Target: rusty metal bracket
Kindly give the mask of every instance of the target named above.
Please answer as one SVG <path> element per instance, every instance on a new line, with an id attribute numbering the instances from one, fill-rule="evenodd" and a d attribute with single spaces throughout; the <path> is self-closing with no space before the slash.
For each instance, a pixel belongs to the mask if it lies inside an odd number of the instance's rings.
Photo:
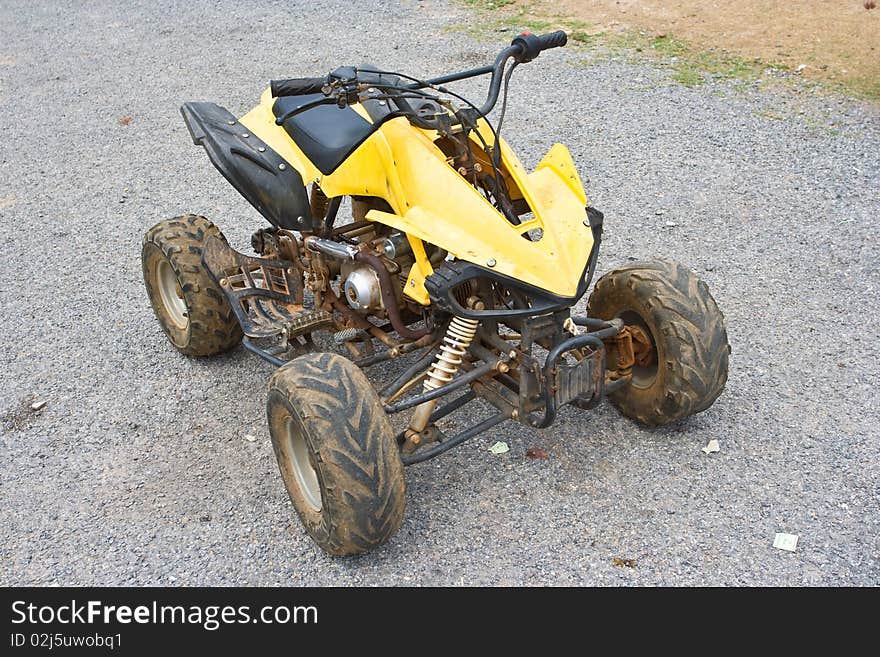
<path id="1" fill-rule="evenodd" d="M 220 238 L 210 237 L 204 246 L 202 260 L 211 277 L 216 281 L 227 298 L 245 334 L 253 338 L 281 336 L 287 341 L 295 337 L 334 326 L 332 315 L 324 310 L 307 309 L 302 306 L 303 282 L 298 269 L 292 262 L 244 255 L 234 250 Z"/>
<path id="2" fill-rule="evenodd" d="M 556 344 L 549 352 L 542 371 L 544 413 L 530 413 L 526 419 L 529 425 L 536 428 L 546 428 L 554 421 L 561 401 L 574 393 L 574 397 L 589 393 L 592 397 L 601 396 L 604 392 L 604 373 L 606 369 L 606 345 L 603 341 L 618 334 L 622 328 L 620 320 L 605 322 L 572 318 L 577 325 L 591 324 L 604 327 L 581 335 L 573 336 Z M 590 357 L 586 357 L 572 369 L 561 360 L 565 353 L 589 348 L 592 352 Z M 577 370 L 583 366 L 584 370 Z"/>
<path id="3" fill-rule="evenodd" d="M 635 363 L 631 327 L 625 326 L 619 333 L 604 340 L 606 351 L 606 365 L 607 369 L 619 372 L 621 376 L 631 373 L 632 368 Z"/>

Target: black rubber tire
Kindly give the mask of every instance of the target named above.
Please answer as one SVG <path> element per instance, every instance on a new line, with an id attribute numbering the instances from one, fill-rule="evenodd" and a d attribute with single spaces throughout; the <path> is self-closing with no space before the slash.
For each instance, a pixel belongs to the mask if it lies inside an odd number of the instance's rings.
<path id="1" fill-rule="evenodd" d="M 405 510 L 406 494 L 403 467 L 394 433 L 376 392 L 362 371 L 348 359 L 332 353 L 312 353 L 295 359 L 276 370 L 268 385 L 267 414 L 274 450 L 288 494 L 307 532 L 322 549 L 333 555 L 348 555 L 365 552 L 389 540 L 400 528 Z M 310 505 L 298 482 L 291 454 L 294 449 L 286 428 L 287 421 L 305 442 L 320 492 L 320 508 Z"/>
<path id="2" fill-rule="evenodd" d="M 678 263 L 659 259 L 633 263 L 607 273 L 598 280 L 588 303 L 588 316 L 609 320 L 616 317 L 631 318 L 637 314 L 649 332 L 656 350 L 656 372 L 639 383 L 634 382 L 608 395 L 624 415 L 647 425 L 654 426 L 671 423 L 709 408 L 722 392 L 727 380 L 730 349 L 724 319 L 706 284 L 689 269 Z"/>
<path id="3" fill-rule="evenodd" d="M 226 241 L 222 233 L 207 217 L 189 214 L 160 222 L 145 233 L 142 249 L 142 266 L 145 286 L 154 312 L 169 340 L 181 353 L 192 356 L 210 356 L 226 352 L 239 344 L 242 338 L 241 328 L 223 292 L 205 269 L 201 261 L 202 247 L 209 236 L 216 236 Z M 179 326 L 170 315 L 161 297 L 157 277 L 162 261 L 169 263 L 176 277 L 187 311 L 186 326 Z"/>

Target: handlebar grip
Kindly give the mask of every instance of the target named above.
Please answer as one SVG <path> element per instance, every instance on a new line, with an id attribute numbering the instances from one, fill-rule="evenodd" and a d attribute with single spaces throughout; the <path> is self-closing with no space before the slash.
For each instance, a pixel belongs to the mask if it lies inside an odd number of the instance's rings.
<path id="1" fill-rule="evenodd" d="M 520 63 L 525 63 L 534 60 L 542 51 L 566 45 L 567 41 L 567 32 L 560 30 L 555 32 L 543 35 L 535 35 L 529 32 L 524 32 L 513 39 L 511 46 L 519 46 L 519 52 L 515 57 L 516 61 Z"/>
<path id="2" fill-rule="evenodd" d="M 270 89 L 273 97 L 303 95 L 321 93 L 322 88 L 326 82 L 326 78 L 320 77 L 311 77 L 307 78 L 301 78 L 274 80 L 270 80 Z"/>
<path id="3" fill-rule="evenodd" d="M 558 31 L 539 36 L 538 38 L 541 42 L 540 49 L 542 51 L 553 48 L 565 46 L 567 42 L 567 33 L 562 30 L 558 30 Z"/>

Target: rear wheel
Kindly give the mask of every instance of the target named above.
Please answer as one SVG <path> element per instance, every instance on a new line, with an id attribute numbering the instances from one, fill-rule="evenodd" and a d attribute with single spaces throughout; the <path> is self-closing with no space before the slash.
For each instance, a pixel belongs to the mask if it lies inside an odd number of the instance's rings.
<path id="1" fill-rule="evenodd" d="M 630 384 L 608 395 L 624 415 L 648 425 L 667 424 L 707 409 L 723 391 L 727 378 L 730 349 L 723 316 L 705 284 L 689 269 L 675 262 L 664 260 L 650 260 L 631 264 L 610 272 L 599 279 L 589 300 L 589 316 L 604 319 L 620 318 L 633 329 L 636 362 Z"/>
<path id="2" fill-rule="evenodd" d="M 280 471 L 290 498 L 307 532 L 323 550 L 334 555 L 348 555 L 367 551 L 387 541 L 401 526 L 405 507 L 405 486 L 403 468 L 394 434 L 377 394 L 361 370 L 347 359 L 335 354 L 319 353 L 304 355 L 279 368 L 269 382 L 267 413 L 270 432 Z"/>
<path id="3" fill-rule="evenodd" d="M 170 341 L 182 353 L 194 356 L 207 356 L 222 353 L 234 347 L 241 341 L 242 333 L 231 307 L 222 291 L 203 266 L 201 259 L 202 247 L 209 236 L 216 236 L 225 241 L 223 234 L 214 224 L 204 217 L 196 215 L 186 215 L 157 223 L 144 235 L 142 251 L 142 264 L 145 287 L 155 314 Z"/>

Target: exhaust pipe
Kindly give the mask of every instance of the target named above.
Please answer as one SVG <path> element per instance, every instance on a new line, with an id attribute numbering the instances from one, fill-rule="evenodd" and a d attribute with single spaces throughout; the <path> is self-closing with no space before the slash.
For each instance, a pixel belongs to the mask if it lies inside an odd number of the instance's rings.
<path id="1" fill-rule="evenodd" d="M 358 250 L 353 246 L 330 240 L 316 237 L 311 237 L 306 239 L 306 248 L 313 252 L 318 252 L 338 260 L 354 260 L 356 255 L 358 254 Z"/>

